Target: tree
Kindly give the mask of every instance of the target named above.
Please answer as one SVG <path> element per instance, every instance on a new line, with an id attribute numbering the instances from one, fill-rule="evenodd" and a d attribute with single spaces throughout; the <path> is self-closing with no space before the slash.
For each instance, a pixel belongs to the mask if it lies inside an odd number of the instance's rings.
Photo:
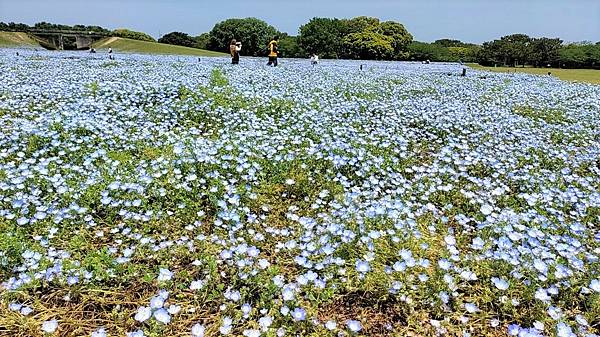
<path id="1" fill-rule="evenodd" d="M 589 42 L 582 42 L 580 43 L 574 43 L 564 46 L 559 52 L 559 57 L 560 65 L 569 68 L 592 68 L 596 69 L 600 68 L 600 44 L 593 44 Z"/>
<path id="2" fill-rule="evenodd" d="M 559 59 L 559 52 L 562 46 L 562 41 L 558 38 L 549 38 L 544 37 L 540 38 L 532 38 L 530 45 L 529 63 L 537 67 L 540 66 L 545 66 L 548 64 L 556 64 Z"/>
<path id="3" fill-rule="evenodd" d="M 112 32 L 112 35 L 117 37 L 126 38 L 143 41 L 155 42 L 156 40 L 148 34 L 141 32 L 134 31 L 126 29 L 117 29 Z"/>
<path id="4" fill-rule="evenodd" d="M 524 66 L 527 59 L 529 55 L 530 49 L 531 38 L 524 34 L 514 34 L 502 37 L 501 37 L 500 41 L 503 41 L 502 48 L 502 52 L 504 56 L 509 62 L 509 64 L 516 66 L 520 64 L 520 65 Z"/>
<path id="5" fill-rule="evenodd" d="M 200 49 L 208 49 L 210 40 L 210 34 L 208 33 L 202 33 L 201 35 L 194 37 L 195 43 L 194 47 Z"/>
<path id="6" fill-rule="evenodd" d="M 423 42 L 413 41 L 407 47 L 410 59 L 420 61 L 428 60 L 433 61 L 449 61 L 450 56 L 447 48 L 441 46 L 436 44 L 431 44 Z"/>
<path id="7" fill-rule="evenodd" d="M 477 55 L 477 62 L 482 65 L 487 66 L 506 65 L 507 61 L 506 50 L 508 49 L 504 47 L 506 42 L 499 40 L 484 42 L 482 46 Z"/>
<path id="8" fill-rule="evenodd" d="M 342 20 L 327 18 L 313 18 L 306 24 L 301 26 L 299 30 L 298 43 L 299 47 L 309 53 L 315 53 L 324 58 L 340 58 L 342 51 L 342 40 L 344 36 L 344 32 L 345 26 Z"/>
<path id="9" fill-rule="evenodd" d="M 371 30 L 376 30 L 380 24 L 380 20 L 377 18 L 364 16 L 360 16 L 352 19 L 346 20 L 341 20 L 343 27 L 341 27 L 344 35 L 347 35 L 355 33 L 360 33 L 365 32 Z"/>
<path id="10" fill-rule="evenodd" d="M 394 49 L 394 57 L 392 57 L 396 59 L 405 58 L 409 53 L 405 53 L 408 45 L 412 42 L 413 36 L 407 31 L 403 25 L 397 22 L 391 21 L 385 21 L 379 25 L 378 30 L 384 35 L 393 38 L 392 46 Z"/>
<path id="11" fill-rule="evenodd" d="M 282 57 L 291 58 L 303 58 L 307 57 L 307 53 L 298 45 L 298 38 L 295 36 L 290 36 L 284 33 L 280 38 L 279 45 L 279 52 Z"/>
<path id="12" fill-rule="evenodd" d="M 345 55 L 354 59 L 372 59 L 381 60 L 394 58 L 395 50 L 393 46 L 394 40 L 392 37 L 384 35 L 374 31 L 367 31 L 356 33 L 351 33 L 343 38 L 343 47 Z"/>
<path id="13" fill-rule="evenodd" d="M 245 18 L 243 19 L 229 19 L 216 24 L 210 33 L 210 39 L 208 45 L 209 49 L 223 52 L 229 50 L 230 40 L 235 39 L 242 42 L 243 46 L 241 51 L 241 55 L 262 56 L 266 54 L 268 43 L 278 32 L 274 27 L 269 25 L 265 22 L 256 18 Z"/>
<path id="14" fill-rule="evenodd" d="M 477 54 L 480 48 L 479 46 L 473 45 L 467 45 L 460 47 L 445 47 L 448 51 L 449 58 L 447 61 L 457 62 L 461 61 L 462 62 L 476 62 L 477 58 Z M 439 45 L 437 44 L 434 42 L 435 45 Z"/>
<path id="15" fill-rule="evenodd" d="M 195 40 L 187 34 L 186 33 L 178 32 L 171 32 L 159 38 L 158 42 L 167 44 L 184 46 L 189 47 L 193 47 L 195 43 Z"/>
<path id="16" fill-rule="evenodd" d="M 439 39 L 433 42 L 433 44 L 439 45 L 445 47 L 465 47 L 467 44 L 459 40 L 451 39 Z"/>

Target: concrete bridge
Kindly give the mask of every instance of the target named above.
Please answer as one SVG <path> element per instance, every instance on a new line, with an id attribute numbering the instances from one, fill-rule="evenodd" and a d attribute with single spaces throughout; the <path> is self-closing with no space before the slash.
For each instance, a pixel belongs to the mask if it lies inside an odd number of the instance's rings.
<path id="1" fill-rule="evenodd" d="M 110 35 L 105 33 L 77 31 L 47 30 L 37 30 L 33 29 L 28 32 L 48 45 L 48 46 L 58 50 L 64 50 L 64 37 L 74 37 L 75 39 L 76 49 L 86 49 L 90 48 L 94 41 L 101 39 Z"/>

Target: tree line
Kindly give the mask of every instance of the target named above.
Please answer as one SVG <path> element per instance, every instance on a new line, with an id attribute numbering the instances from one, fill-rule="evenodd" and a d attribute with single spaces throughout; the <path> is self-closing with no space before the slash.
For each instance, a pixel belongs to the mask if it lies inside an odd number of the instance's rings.
<path id="1" fill-rule="evenodd" d="M 591 68 L 600 69 L 600 42 L 594 43 L 590 42 L 564 43 L 561 39 L 544 37 L 536 38 L 521 34 L 512 34 L 479 45 L 452 39 L 441 39 L 431 43 L 414 41 L 412 36 L 401 23 L 393 21 L 382 21 L 373 17 L 360 16 L 352 19 L 322 18 L 316 17 L 300 27 L 296 37 L 279 31 L 264 21 L 256 18 L 240 18 L 228 19 L 218 23 L 210 31 L 197 36 L 191 36 L 183 32 L 171 32 L 160 37 L 157 42 L 223 52 L 227 52 L 229 43 L 233 38 L 243 42 L 242 56 L 265 56 L 268 42 L 275 36 L 280 36 L 279 49 L 281 57 L 296 58 L 304 58 L 314 53 L 323 58 L 430 61 L 449 62 L 475 62 L 487 66 L 519 66 L 581 68 Z M 103 33 L 108 35 L 145 41 L 157 41 L 146 33 L 124 29 L 110 30 L 97 26 L 76 25 L 72 26 L 41 22 L 31 26 L 20 23 L 0 23 L 0 31 L 12 31 L 27 32 L 33 30 L 71 30 Z"/>
<path id="2" fill-rule="evenodd" d="M 111 30 L 98 26 L 74 25 L 66 25 L 43 22 L 36 23 L 32 26 L 25 24 L 12 22 L 8 23 L 0 22 L 0 31 L 17 32 L 29 32 L 39 30 L 51 32 L 54 31 L 79 31 L 83 33 L 87 33 L 91 32 L 96 33 L 101 33 L 106 35 L 133 39 L 138 40 L 156 42 L 154 38 L 146 33 L 134 31 L 127 29 L 121 29 Z"/>
<path id="3" fill-rule="evenodd" d="M 600 42 L 595 43 L 589 42 L 583 42 L 564 44 L 562 40 L 558 38 L 550 38 L 546 37 L 534 38 L 528 36 L 524 34 L 511 34 L 513 35 L 504 36 L 499 39 L 483 43 L 483 44 L 477 55 L 477 62 L 483 65 L 490 66 L 516 66 L 552 67 L 575 68 L 591 68 L 600 69 Z"/>

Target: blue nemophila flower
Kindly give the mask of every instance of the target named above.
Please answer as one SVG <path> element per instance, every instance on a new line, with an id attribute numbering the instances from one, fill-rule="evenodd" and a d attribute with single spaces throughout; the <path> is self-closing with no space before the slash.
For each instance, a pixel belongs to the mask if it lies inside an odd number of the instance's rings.
<path id="1" fill-rule="evenodd" d="M 292 318 L 296 321 L 304 321 L 306 318 L 306 312 L 304 309 L 300 308 L 296 308 L 291 312 Z"/>
<path id="2" fill-rule="evenodd" d="M 467 311 L 467 312 L 471 313 L 475 313 L 480 311 L 476 304 L 472 303 L 465 303 L 464 306 Z"/>
<path id="3" fill-rule="evenodd" d="M 548 303 L 551 299 L 551 298 L 548 294 L 547 290 L 542 288 L 538 288 L 535 293 L 535 298 L 543 302 L 544 302 Z"/>
<path id="4" fill-rule="evenodd" d="M 352 333 L 356 333 L 362 330 L 362 323 L 356 320 L 348 320 L 347 319 L 346 324 L 348 328 Z"/>
<path id="5" fill-rule="evenodd" d="M 166 324 L 170 323 L 171 319 L 171 317 L 168 311 L 163 308 L 161 308 L 154 311 L 153 316 L 157 321 L 161 323 Z"/>
<path id="6" fill-rule="evenodd" d="M 143 307 L 139 307 L 134 318 L 135 318 L 136 321 L 140 322 L 144 322 L 149 319 L 152 315 L 152 310 L 150 307 L 146 307 L 142 306 Z"/>
<path id="7" fill-rule="evenodd" d="M 561 322 L 557 324 L 556 329 L 556 333 L 557 337 L 577 337 L 577 335 L 572 331 L 571 327 L 564 323 L 565 322 Z"/>
<path id="8" fill-rule="evenodd" d="M 325 327 L 329 330 L 333 331 L 334 330 L 337 328 L 337 323 L 334 321 L 333 321 L 330 320 L 325 323 Z"/>
<path id="9" fill-rule="evenodd" d="M 508 326 L 508 334 L 512 336 L 516 336 L 519 335 L 519 334 L 522 329 L 519 324 L 512 324 Z"/>
<path id="10" fill-rule="evenodd" d="M 219 332 L 224 335 L 229 335 L 227 334 L 231 333 L 233 320 L 229 317 L 224 317 L 223 320 L 223 322 L 219 329 Z"/>
<path id="11" fill-rule="evenodd" d="M 369 271 L 370 271 L 370 266 L 368 262 L 363 260 L 357 260 L 356 263 L 356 271 L 360 273 L 365 273 Z"/>
<path id="12" fill-rule="evenodd" d="M 589 288 L 596 292 L 600 293 L 600 279 L 595 279 L 590 282 Z"/>
<path id="13" fill-rule="evenodd" d="M 15 311 L 20 311 L 23 306 L 24 305 L 22 305 L 18 303 L 10 303 L 8 307 L 10 309 L 8 310 Z"/>
<path id="14" fill-rule="evenodd" d="M 58 328 L 58 324 L 57 320 L 49 320 L 51 321 L 46 321 L 42 323 L 42 327 L 41 328 L 43 332 L 51 334 L 55 332 Z"/>
<path id="15" fill-rule="evenodd" d="M 164 268 L 160 268 L 159 270 L 159 274 L 157 278 L 157 279 L 159 282 L 170 281 L 172 278 L 174 274 L 169 270 Z"/>
<path id="16" fill-rule="evenodd" d="M 166 299 L 163 297 L 159 295 L 155 295 L 157 296 L 152 297 L 150 301 L 150 308 L 155 309 L 157 309 L 162 308 Z"/>
<path id="17" fill-rule="evenodd" d="M 488 204 L 483 204 L 480 209 L 481 213 L 485 215 L 489 215 L 493 212 L 493 208 L 492 206 Z"/>
<path id="18" fill-rule="evenodd" d="M 204 337 L 205 333 L 205 327 L 199 323 L 197 323 L 192 327 L 191 332 L 192 337 Z"/>
<path id="19" fill-rule="evenodd" d="M 273 318 L 270 316 L 264 316 L 260 318 L 259 318 L 258 322 L 260 327 L 262 331 L 267 331 L 267 329 L 271 326 L 273 322 Z"/>
<path id="20" fill-rule="evenodd" d="M 492 276 L 491 280 L 495 287 L 500 290 L 507 290 L 509 286 L 509 283 L 505 280 L 501 278 L 493 277 Z"/>

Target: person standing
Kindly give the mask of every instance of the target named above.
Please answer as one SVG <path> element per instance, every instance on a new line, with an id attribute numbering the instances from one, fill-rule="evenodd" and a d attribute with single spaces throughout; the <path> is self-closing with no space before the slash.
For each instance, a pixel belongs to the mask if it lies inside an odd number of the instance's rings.
<path id="1" fill-rule="evenodd" d="M 233 38 L 230 44 L 230 53 L 232 57 L 232 64 L 239 64 L 240 54 L 239 54 L 241 50 L 241 42 L 238 42 L 234 39 Z"/>
<path id="2" fill-rule="evenodd" d="M 277 61 L 278 53 L 278 43 L 279 37 L 275 36 L 271 42 L 270 42 L 268 47 L 269 51 L 269 56 L 268 54 L 269 60 L 267 64 L 267 65 L 276 67 L 278 64 L 278 59 Z"/>

